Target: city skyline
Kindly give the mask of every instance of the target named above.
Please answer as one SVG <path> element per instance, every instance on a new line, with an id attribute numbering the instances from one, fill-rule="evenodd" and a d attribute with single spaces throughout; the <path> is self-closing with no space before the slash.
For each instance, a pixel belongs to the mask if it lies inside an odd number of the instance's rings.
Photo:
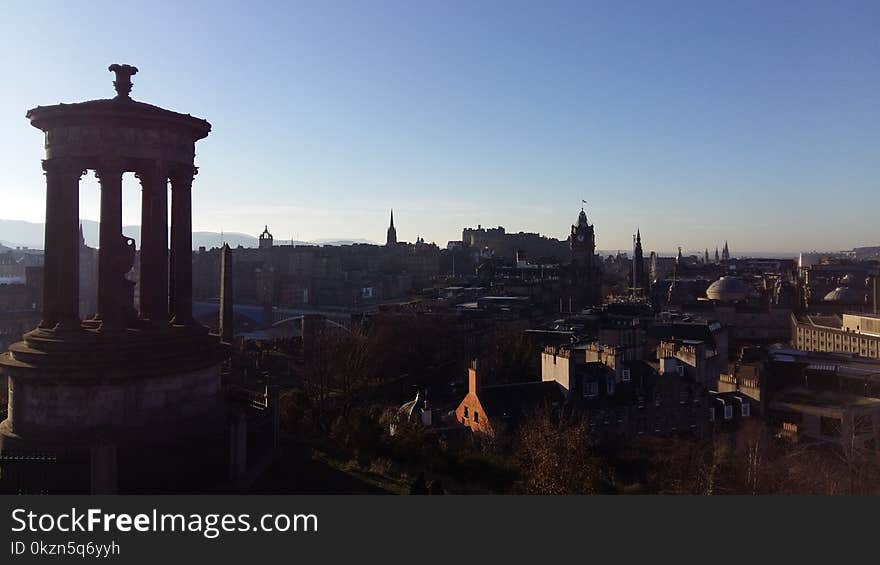
<path id="1" fill-rule="evenodd" d="M 38 6 L 11 4 L 0 26 L 0 45 L 12 83 L 0 92 L 0 293 L 0 493 L 10 495 L 139 495 L 164 506 L 142 512 L 121 501 L 81 515 L 89 528 L 62 527 L 67 510 L 15 508 L 10 555 L 146 555 L 131 542 L 137 534 L 208 540 L 251 537 L 264 550 L 269 534 L 314 533 L 324 508 L 299 509 L 283 495 L 823 495 L 880 495 L 880 239 L 877 232 L 876 147 L 880 5 L 808 2 L 634 5 L 576 1 L 368 2 L 361 0 L 195 4 L 155 0 L 78 5 L 54 0 Z M 186 511 L 166 494 L 253 497 L 260 510 Z M 420 522 L 422 533 L 441 534 L 448 518 Z M 731 527 L 715 524 L 694 539 L 724 537 Z M 549 520 L 570 525 L 570 517 L 549 512 Z M 571 537 L 558 526 L 546 540 Z M 466 516 L 492 517 L 476 507 Z"/>
<path id="2" fill-rule="evenodd" d="M 439 6 L 396 5 L 385 13 L 349 3 L 330 7 L 302 3 L 267 18 L 242 6 L 218 12 L 184 5 L 158 45 L 147 26 L 128 26 L 128 7 L 103 4 L 76 7 L 60 4 L 49 6 L 12 5 L 6 23 L 27 22 L 4 30 L 1 41 L 16 88 L 0 92 L 0 123 L 8 133 L 1 151 L 3 218 L 43 222 L 44 192 L 36 132 L 22 116 L 30 106 L 111 97 L 107 55 L 139 65 L 132 97 L 171 108 L 196 108 L 211 118 L 215 130 L 195 160 L 203 168 L 192 199 L 194 230 L 252 233 L 266 223 L 282 239 L 361 238 L 383 242 L 389 207 L 394 208 L 401 237 L 443 243 L 459 238 L 461 228 L 480 224 L 565 238 L 584 198 L 600 249 L 630 249 L 632 233 L 640 227 L 650 250 L 735 241 L 735 249 L 774 252 L 845 249 L 877 244 L 871 211 L 880 203 L 872 161 L 880 124 L 871 100 L 880 83 L 871 3 L 831 7 L 814 4 L 742 5 L 736 8 L 681 4 L 663 9 L 555 4 L 545 8 L 503 4 Z M 124 179 L 124 224 L 136 224 L 140 213 L 136 180 L 129 174 Z M 90 173 L 82 182 L 81 217 L 98 218 L 98 184 Z M 163 6 L 153 2 L 140 7 L 146 21 L 160 21 Z M 100 41 L 82 36 L 101 21 Z M 29 32 L 39 27 L 42 44 L 35 50 Z M 799 222 L 778 222 L 781 210 Z"/>
<path id="3" fill-rule="evenodd" d="M 25 247 L 38 250 L 42 249 L 44 224 L 40 222 L 29 222 L 25 220 L 11 220 L 0 217 L 0 244 L 9 247 Z M 246 232 L 217 232 L 195 230 L 193 234 L 193 250 L 203 246 L 210 248 L 220 248 L 225 241 L 234 247 L 240 244 L 247 248 L 257 248 L 259 241 L 260 230 L 253 230 Z M 267 229 L 273 236 L 276 245 L 331 245 L 365 244 L 381 246 L 383 242 L 362 238 L 329 237 L 306 240 L 282 236 L 274 232 L 272 227 L 266 224 L 260 229 Z M 731 254 L 735 257 L 757 257 L 762 255 L 777 258 L 793 258 L 802 253 L 825 253 L 832 254 L 852 251 L 855 247 L 836 249 L 806 249 L 783 251 L 768 251 L 744 249 L 738 249 L 732 241 L 724 240 L 716 244 L 719 252 L 725 243 L 732 244 Z M 679 249 L 686 256 L 696 256 L 699 260 L 707 250 L 714 257 L 714 242 L 710 247 L 686 244 L 670 249 L 658 249 L 647 245 L 646 252 L 654 252 L 661 256 L 676 256 Z M 100 222 L 96 220 L 82 219 L 85 244 L 94 248 L 98 248 L 98 233 Z M 626 248 L 596 248 L 597 255 L 621 254 L 631 255 L 633 250 L 632 246 Z M 123 234 L 140 242 L 140 224 L 123 225 Z M 508 234 L 515 234 L 521 231 L 504 226 L 479 226 L 489 230 L 503 227 Z M 440 242 L 422 239 L 425 243 L 438 245 L 441 249 L 455 240 Z M 404 233 L 399 240 L 406 243 L 415 243 L 416 237 L 410 241 Z M 545 234 L 539 235 L 565 242 L 567 237 L 559 238 Z M 476 226 L 464 226 L 463 229 L 472 229 Z"/>

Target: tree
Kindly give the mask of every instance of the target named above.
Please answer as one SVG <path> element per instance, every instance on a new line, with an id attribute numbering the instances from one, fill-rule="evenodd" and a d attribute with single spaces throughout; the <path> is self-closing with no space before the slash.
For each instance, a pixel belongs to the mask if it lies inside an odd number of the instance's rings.
<path id="1" fill-rule="evenodd" d="M 370 364 L 372 341 L 366 331 L 359 325 L 350 330 L 343 327 L 324 325 L 316 330 L 308 350 L 304 352 L 305 361 L 302 376 L 303 389 L 312 417 L 315 429 L 327 432 L 330 423 L 338 416 L 347 416 L 358 398 L 359 394 L 373 382 Z"/>
<path id="2" fill-rule="evenodd" d="M 717 493 L 719 476 L 719 455 L 712 441 L 689 437 L 645 437 L 636 446 L 646 464 L 646 481 L 649 491 L 661 494 L 690 494 L 709 495 Z"/>
<path id="3" fill-rule="evenodd" d="M 544 406 L 532 413 L 521 427 L 518 435 L 516 453 L 519 461 L 523 491 L 532 494 L 592 494 L 598 491 L 606 474 L 603 462 L 593 454 L 591 440 L 586 420 L 575 415 L 568 415 Z"/>
<path id="4" fill-rule="evenodd" d="M 500 325 L 485 338 L 479 355 L 480 367 L 484 372 L 488 383 L 501 384 L 509 382 L 520 382 L 527 379 L 534 374 L 536 361 L 539 357 L 539 352 L 533 345 L 524 332 L 528 325 L 520 323 Z"/>

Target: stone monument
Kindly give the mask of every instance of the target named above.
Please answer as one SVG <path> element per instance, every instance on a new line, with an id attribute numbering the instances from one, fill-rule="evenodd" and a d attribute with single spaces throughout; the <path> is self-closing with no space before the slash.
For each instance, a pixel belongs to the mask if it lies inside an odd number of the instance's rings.
<path id="1" fill-rule="evenodd" d="M 187 480 L 209 482 L 215 458 L 224 472 L 224 413 L 220 366 L 228 351 L 218 338 L 192 319 L 192 239 L 191 192 L 197 169 L 194 165 L 195 142 L 206 137 L 212 128 L 208 121 L 133 100 L 130 96 L 135 66 L 113 64 L 115 98 L 37 107 L 27 113 L 28 120 L 45 135 L 46 216 L 43 312 L 41 324 L 0 356 L 0 369 L 8 378 L 8 416 L 0 425 L 0 453 L 65 453 L 88 464 L 82 475 L 91 492 L 146 492 L 187 490 Z M 79 320 L 79 181 L 88 169 L 94 171 L 101 186 L 97 313 L 93 319 Z M 142 187 L 139 300 L 135 309 L 133 283 L 126 278 L 135 261 L 134 241 L 122 235 L 122 177 L 133 172 Z M 168 185 L 171 191 L 170 258 L 168 240 Z"/>

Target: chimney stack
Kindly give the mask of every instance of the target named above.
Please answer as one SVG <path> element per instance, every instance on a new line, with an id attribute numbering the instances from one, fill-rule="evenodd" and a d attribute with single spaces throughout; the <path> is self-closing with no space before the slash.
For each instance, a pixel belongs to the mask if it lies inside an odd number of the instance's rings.
<path id="1" fill-rule="evenodd" d="M 480 376 L 478 372 L 478 363 L 477 359 L 473 359 L 470 363 L 468 371 L 468 389 L 469 393 L 478 394 L 482 385 Z"/>

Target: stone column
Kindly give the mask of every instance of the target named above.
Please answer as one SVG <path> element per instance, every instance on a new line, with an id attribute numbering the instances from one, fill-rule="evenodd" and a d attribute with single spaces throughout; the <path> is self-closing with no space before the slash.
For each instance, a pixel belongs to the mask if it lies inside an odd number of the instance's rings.
<path id="1" fill-rule="evenodd" d="M 140 318 L 151 320 L 154 324 L 165 324 L 168 320 L 168 220 L 167 197 L 167 174 L 161 162 L 157 161 L 146 166 L 136 174 L 142 186 L 141 256 L 140 271 Z"/>
<path id="2" fill-rule="evenodd" d="M 180 325 L 189 325 L 193 324 L 192 315 L 192 237 L 191 194 L 192 182 L 197 170 L 194 166 L 177 165 L 169 168 L 169 177 L 171 182 L 172 198 L 171 222 L 172 274 L 171 292 L 173 317 L 172 323 Z"/>
<path id="3" fill-rule="evenodd" d="M 228 244 L 225 243 L 221 249 L 221 276 L 220 299 L 220 333 L 221 341 L 228 343 L 234 342 L 234 319 L 233 296 L 233 284 L 232 261 L 231 250 Z"/>
<path id="4" fill-rule="evenodd" d="M 234 415 L 230 429 L 230 479 L 237 483 L 244 478 L 247 473 L 247 415 L 243 410 Z"/>
<path id="5" fill-rule="evenodd" d="M 118 494 L 118 464 L 117 449 L 114 444 L 107 442 L 102 442 L 90 447 L 91 488 L 91 494 Z"/>
<path id="6" fill-rule="evenodd" d="M 44 254 L 43 319 L 39 327 L 49 329 L 76 329 L 80 327 L 79 310 L 79 181 L 85 171 L 83 166 L 70 159 L 47 159 L 42 162 L 47 179 L 46 214 Z"/>
<path id="7" fill-rule="evenodd" d="M 119 162 L 105 162 L 95 171 L 101 187 L 98 286 L 98 305 L 96 319 L 101 320 L 101 329 L 116 329 L 122 326 L 124 314 L 123 309 L 123 288 L 118 266 L 124 261 L 121 256 L 122 220 L 122 198 L 121 194 L 123 167 Z"/>

